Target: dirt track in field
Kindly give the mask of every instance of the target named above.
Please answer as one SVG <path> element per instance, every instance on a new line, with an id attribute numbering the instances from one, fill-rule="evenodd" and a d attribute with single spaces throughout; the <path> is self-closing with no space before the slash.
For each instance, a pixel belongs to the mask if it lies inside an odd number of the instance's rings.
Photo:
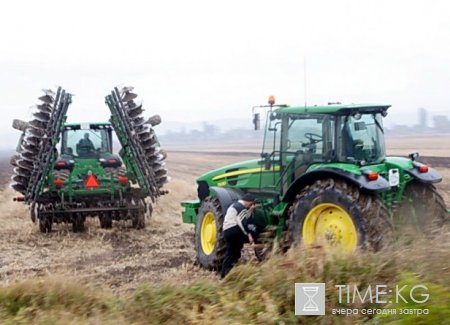
<path id="1" fill-rule="evenodd" d="M 17 280 L 52 275 L 65 277 L 93 285 L 107 287 L 118 293 L 134 289 L 143 281 L 155 283 L 168 282 L 181 285 L 189 282 L 196 278 L 215 277 L 213 273 L 200 269 L 193 264 L 195 254 L 193 246 L 194 226 L 182 224 L 179 202 L 188 199 L 194 199 L 196 194 L 195 177 L 207 171 L 234 162 L 258 157 L 258 154 L 238 151 L 232 153 L 208 152 L 204 150 L 200 152 L 169 152 L 168 165 L 173 181 L 166 187 L 171 193 L 163 197 L 157 202 L 153 216 L 147 223 L 147 228 L 143 230 L 132 230 L 129 224 L 115 222 L 112 230 L 101 230 L 97 219 L 90 219 L 87 223 L 87 232 L 82 234 L 72 234 L 70 225 L 55 225 L 51 234 L 41 234 L 37 228 L 31 221 L 26 206 L 11 201 L 15 193 L 8 188 L 0 192 L 0 218 L 2 226 L 0 230 L 0 242 L 2 253 L 0 257 L 0 285 L 6 285 Z M 430 163 L 436 163 L 445 181 L 438 186 L 450 206 L 450 159 L 431 158 Z M 0 179 L 5 188 L 11 171 L 5 159 L 0 159 Z"/>

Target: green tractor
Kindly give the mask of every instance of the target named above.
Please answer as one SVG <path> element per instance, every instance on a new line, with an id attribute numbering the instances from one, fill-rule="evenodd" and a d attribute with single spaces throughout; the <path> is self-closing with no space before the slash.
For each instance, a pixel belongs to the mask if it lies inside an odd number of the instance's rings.
<path id="1" fill-rule="evenodd" d="M 111 228 L 114 220 L 131 220 L 132 226 L 138 229 L 145 227 L 145 216 L 152 213 L 152 204 L 145 199 L 150 198 L 152 202 L 160 195 L 167 192 L 161 189 L 169 179 L 164 161 L 165 155 L 160 146 L 153 127 L 160 123 L 160 116 L 154 116 L 147 120 L 142 117 L 142 105 L 135 102 L 137 95 L 133 93 L 131 87 L 115 88 L 106 98 L 106 102 L 111 112 L 110 122 L 69 124 L 65 123 L 67 110 L 72 96 L 60 87 L 56 92 L 46 90 L 39 103 L 31 121 L 14 120 L 13 127 L 22 132 L 16 154 L 11 160 L 14 170 L 12 188 L 22 194 L 14 200 L 29 204 L 33 222 L 38 223 L 41 232 L 50 232 L 54 223 L 72 223 L 74 233 L 85 230 L 84 224 L 87 217 L 99 217 L 101 228 Z M 113 150 L 113 130 L 122 147 L 117 155 Z"/>
<path id="2" fill-rule="evenodd" d="M 245 193 L 253 193 L 257 198 L 257 207 L 254 212 L 255 221 L 262 230 L 260 241 L 264 243 L 260 256 L 274 249 L 284 251 L 295 245 L 318 246 L 351 252 L 358 249 L 377 250 L 390 243 L 401 220 L 405 223 L 421 229 L 438 226 L 448 220 L 448 213 L 443 199 L 433 184 L 441 181 L 441 176 L 434 170 L 416 160 L 419 154 L 411 154 L 409 158 L 386 157 L 382 119 L 386 116 L 389 105 L 352 105 L 332 104 L 324 106 L 292 107 L 285 105 L 275 105 L 272 97 L 268 105 L 253 107 L 255 129 L 259 129 L 261 113 L 255 113 L 255 109 L 266 109 L 267 115 L 261 159 L 240 162 L 211 171 L 197 178 L 198 199 L 181 203 L 183 209 L 182 218 L 185 223 L 195 224 L 195 246 L 199 263 L 206 268 L 213 269 L 221 266 L 225 251 L 225 243 L 222 231 L 223 218 L 228 207 Z"/>

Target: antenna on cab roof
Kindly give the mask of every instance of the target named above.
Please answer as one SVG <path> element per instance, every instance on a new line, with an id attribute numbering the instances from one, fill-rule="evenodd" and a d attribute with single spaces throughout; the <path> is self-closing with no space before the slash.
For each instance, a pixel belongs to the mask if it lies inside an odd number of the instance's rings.
<path id="1" fill-rule="evenodd" d="M 304 97 L 305 109 L 306 111 L 307 103 L 307 77 L 306 60 L 306 56 L 304 56 Z"/>

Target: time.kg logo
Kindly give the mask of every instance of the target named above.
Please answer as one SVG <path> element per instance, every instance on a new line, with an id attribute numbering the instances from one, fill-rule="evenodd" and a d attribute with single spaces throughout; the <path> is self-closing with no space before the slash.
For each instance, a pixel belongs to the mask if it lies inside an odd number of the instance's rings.
<path id="1" fill-rule="evenodd" d="M 295 315 L 325 315 L 325 283 L 295 283 Z"/>

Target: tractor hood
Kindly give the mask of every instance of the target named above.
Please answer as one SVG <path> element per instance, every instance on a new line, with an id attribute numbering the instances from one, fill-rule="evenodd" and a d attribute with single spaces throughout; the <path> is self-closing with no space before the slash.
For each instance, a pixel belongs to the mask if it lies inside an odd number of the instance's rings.
<path id="1" fill-rule="evenodd" d="M 268 186 L 273 185 L 274 172 L 279 171 L 279 166 L 275 165 L 269 169 L 265 169 L 260 158 L 253 160 L 248 160 L 225 166 L 214 170 L 200 176 L 197 180 L 197 182 L 205 182 L 210 186 L 232 187 L 247 188 L 258 188 L 260 185 L 260 175 L 261 177 L 262 186 Z M 270 183 L 268 179 L 272 180 Z"/>

